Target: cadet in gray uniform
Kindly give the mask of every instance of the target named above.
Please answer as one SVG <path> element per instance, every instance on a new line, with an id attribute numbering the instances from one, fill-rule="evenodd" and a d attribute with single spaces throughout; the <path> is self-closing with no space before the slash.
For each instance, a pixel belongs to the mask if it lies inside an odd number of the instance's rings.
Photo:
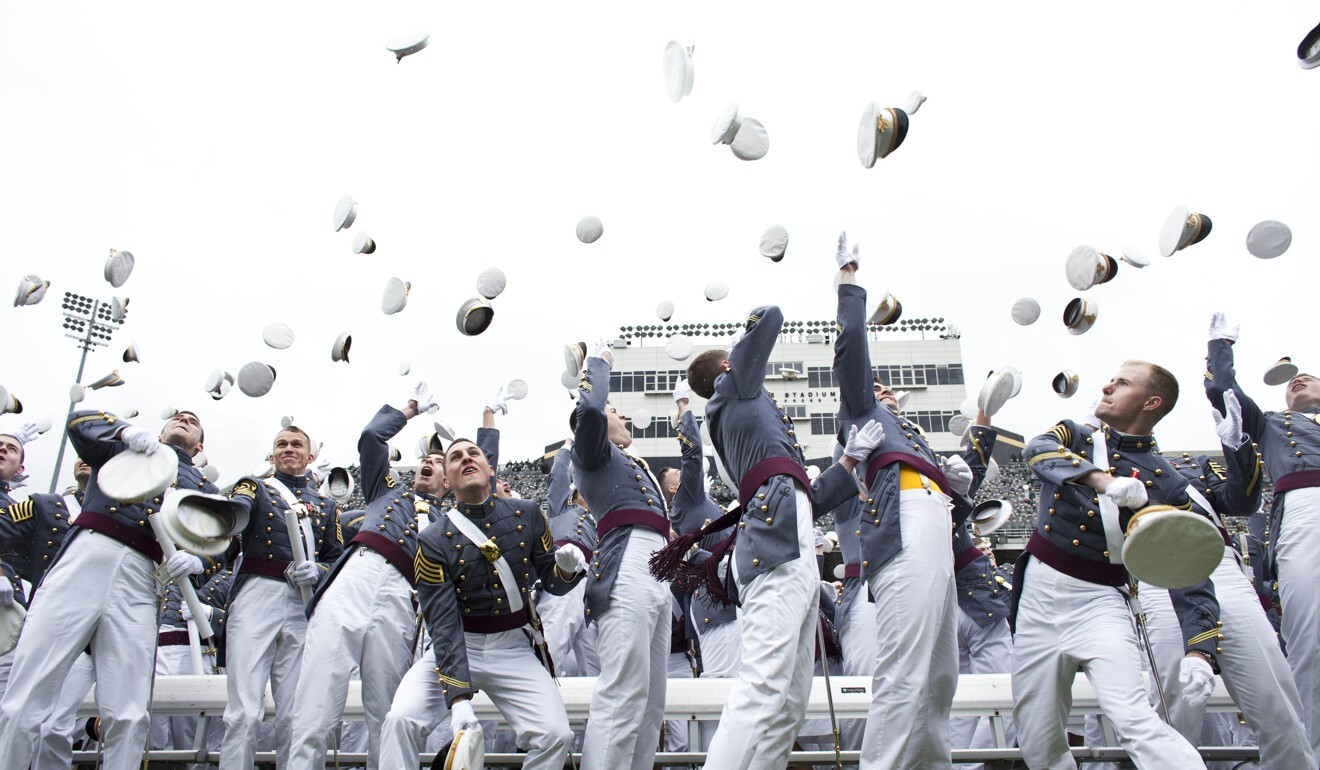
<path id="1" fill-rule="evenodd" d="M 626 422 L 608 402 L 612 353 L 602 343 L 595 355 L 587 358 L 571 423 L 575 439 L 572 455 L 576 485 L 597 519 L 598 549 L 590 566 L 585 599 L 587 621 L 596 623 L 600 672 L 592 698 L 583 748 L 583 770 L 645 770 L 652 767 L 663 719 L 670 640 L 669 587 L 653 578 L 648 567 L 650 555 L 664 545 L 671 531 L 660 487 L 644 460 L 627 452 L 633 440 Z"/>
<path id="2" fill-rule="evenodd" d="M 249 509 L 249 524 L 241 536 L 242 557 L 230 598 L 225 646 L 227 669 L 228 701 L 224 717 L 225 731 L 220 764 L 222 770 L 247 770 L 252 766 L 262 714 L 265 685 L 269 679 L 276 708 L 275 723 L 277 764 L 286 767 L 291 755 L 291 724 L 307 626 L 306 608 L 298 586 L 314 587 L 343 552 L 336 504 L 318 492 L 305 470 L 313 457 L 308 435 L 292 425 L 276 434 L 269 459 L 277 472 L 268 479 L 245 477 L 236 483 L 230 497 Z M 301 506 L 299 534 L 307 561 L 295 566 L 284 512 Z"/>
<path id="3" fill-rule="evenodd" d="M 389 439 L 398 434 L 408 422 L 434 405 L 426 382 L 418 384 L 401 410 L 384 405 L 363 430 L 358 444 L 363 494 L 368 506 L 360 528 L 317 591 L 307 612 L 310 618 L 292 721 L 293 756 L 289 767 L 316 770 L 324 761 L 327 733 L 341 720 L 350 682 L 346 673 L 357 667 L 361 675 L 363 704 L 368 732 L 368 769 L 375 770 L 379 762 L 380 727 L 390 708 L 397 686 L 413 660 L 416 629 L 412 599 L 418 516 L 439 507 L 443 481 L 443 457 L 434 452 L 421 459 L 412 490 L 399 489 L 389 465 Z"/>
<path id="4" fill-rule="evenodd" d="M 596 629 L 586 623 L 584 611 L 585 583 L 579 583 L 568 594 L 556 595 L 542 591 L 536 605 L 545 631 L 546 641 L 559 676 L 594 676 L 600 672 L 595 641 Z M 556 453 L 548 479 L 547 490 L 548 517 L 555 548 L 572 545 L 582 551 L 585 560 L 590 560 L 597 545 L 596 520 L 585 507 L 580 494 L 573 488 L 569 478 L 572 442 L 571 436 Z"/>
<path id="5" fill-rule="evenodd" d="M 416 769 L 420 743 L 448 712 L 455 735 L 478 724 L 469 699 L 483 688 L 516 734 L 518 745 L 527 749 L 524 768 L 562 768 L 572 739 L 565 710 L 553 679 L 537 657 L 526 628 L 536 629 L 529 608 L 532 588 L 538 577 L 545 591 L 563 595 L 575 585 L 586 562 L 574 546 L 553 547 L 546 517 L 534 501 L 494 497 L 490 490 L 491 469 L 481 449 L 471 441 L 457 438 L 444 454 L 445 482 L 456 498 L 456 506 L 420 534 L 415 559 L 418 596 L 432 642 L 432 657 L 423 656 L 404 676 L 382 729 L 380 767 L 384 770 Z"/>
<path id="6" fill-rule="evenodd" d="M 857 259 L 847 251 L 846 236 L 841 235 L 837 257 L 840 273 L 834 367 L 840 395 L 838 419 L 841 431 L 873 419 L 884 427 L 884 440 L 869 457 L 865 477 L 867 495 L 857 520 L 861 547 L 861 574 L 876 601 L 878 645 L 872 673 L 872 701 L 862 747 L 861 768 L 950 768 L 949 718 L 957 677 L 957 610 L 950 535 L 954 524 L 961 522 L 949 513 L 954 493 L 966 494 L 971 477 L 960 477 L 961 488 L 953 487 L 918 426 L 898 414 L 898 402 L 891 389 L 883 385 L 877 397 L 867 341 L 866 291 L 856 284 Z"/>
<path id="7" fill-rule="evenodd" d="M 1013 714 L 1023 756 L 1031 768 L 1076 768 L 1065 734 L 1071 685 L 1079 666 L 1092 683 L 1103 714 L 1115 727 L 1121 745 L 1139 769 L 1204 768 L 1200 755 L 1182 736 L 1159 718 L 1146 696 L 1139 648 L 1129 607 L 1129 577 L 1117 551 L 1132 515 L 1153 500 L 1206 513 L 1187 495 L 1187 481 L 1156 453 L 1151 429 L 1177 402 L 1177 382 L 1167 370 L 1145 362 L 1126 362 L 1105 387 L 1094 414 L 1109 427 L 1099 431 L 1067 419 L 1028 443 L 1023 454 L 1042 483 L 1036 528 L 1016 569 L 1012 687 L 1016 699 Z M 1218 609 L 1212 592 L 1198 587 L 1170 592 L 1183 631 L 1187 656 L 1202 658 L 1187 665 L 1214 664 Z"/>
<path id="8" fill-rule="evenodd" d="M 1320 571 L 1315 568 L 1316 553 L 1320 550 L 1320 421 L 1320 379 L 1310 374 L 1298 374 L 1286 384 L 1283 411 L 1264 411 L 1243 391 L 1235 376 L 1233 347 L 1238 335 L 1238 326 L 1230 326 L 1222 313 L 1215 313 L 1211 321 L 1206 389 L 1212 404 L 1222 413 L 1225 409 L 1223 394 L 1232 389 L 1240 403 L 1244 432 L 1260 449 L 1266 474 L 1275 484 L 1269 526 L 1271 549 L 1266 559 L 1267 576 L 1277 582 L 1282 612 L 1280 630 L 1288 652 L 1288 660 L 1302 701 L 1303 715 L 1313 752 L 1320 755 Z"/>
<path id="9" fill-rule="evenodd" d="M 42 725 L 51 719 L 60 699 L 61 688 L 78 655 L 89 645 L 98 683 L 97 700 L 105 736 L 105 767 L 126 770 L 139 766 L 149 729 L 148 710 L 157 630 L 155 564 L 164 561 L 164 572 L 176 581 L 204 570 L 202 559 L 181 551 L 165 561 L 147 519 L 160 505 L 161 497 L 127 505 L 106 497 L 97 484 L 96 475 L 106 462 L 121 452 L 170 452 L 178 457 L 177 487 L 217 492 L 191 460 L 202 449 L 204 436 L 200 422 L 192 412 L 180 412 L 167 421 L 159 435 L 145 428 L 132 426 L 105 412 L 81 411 L 70 415 L 68 436 L 76 452 L 93 468 L 82 509 L 33 601 L 17 648 L 9 687 L 0 703 L 0 768 L 25 768 L 35 755 Z"/>
<path id="10" fill-rule="evenodd" d="M 769 767 L 784 766 L 804 717 L 811 687 L 818 612 L 819 582 L 813 532 L 814 505 L 827 512 L 858 490 L 848 475 L 879 441 L 877 425 L 853 432 L 843 458 L 820 475 L 814 483 L 808 477 L 792 422 L 764 387 L 766 366 L 784 322 L 781 310 L 774 305 L 754 309 L 744 324 L 744 335 L 728 350 L 705 351 L 688 366 L 688 382 L 694 393 L 708 400 L 705 414 L 714 448 L 738 489 L 740 514 L 733 537 L 732 573 L 741 603 L 742 663 L 706 758 L 710 768 L 749 768 L 754 761 Z M 686 549 L 688 541 L 711 533 L 716 524 L 677 539 L 671 549 Z M 717 561 L 722 548 L 710 551 Z"/>

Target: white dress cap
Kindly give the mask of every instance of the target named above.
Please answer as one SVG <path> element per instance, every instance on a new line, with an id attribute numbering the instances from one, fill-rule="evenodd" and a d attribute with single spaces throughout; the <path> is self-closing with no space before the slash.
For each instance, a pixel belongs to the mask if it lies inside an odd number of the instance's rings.
<path id="1" fill-rule="evenodd" d="M 1016 397 L 1021 391 L 1023 380 L 1021 372 L 1017 368 L 1010 366 L 1004 366 L 997 371 L 1006 376 L 1011 378 L 1013 385 L 1009 398 Z"/>
<path id="2" fill-rule="evenodd" d="M 1069 332 L 1074 335 L 1083 334 L 1093 326 L 1098 316 L 1098 304 L 1094 298 L 1083 298 L 1079 297 L 1071 300 L 1066 307 L 1063 316 L 1063 320 Z"/>
<path id="3" fill-rule="evenodd" d="M 593 243 L 603 235 L 603 225 L 601 221 L 598 217 L 589 215 L 580 219 L 576 226 L 576 237 L 583 243 L 588 244 Z"/>
<path id="4" fill-rule="evenodd" d="M 788 231 L 783 226 L 773 225 L 765 230 L 761 237 L 759 247 L 761 255 L 778 263 L 785 255 L 789 239 Z"/>
<path id="5" fill-rule="evenodd" d="M 649 411 L 645 409 L 638 409 L 634 411 L 631 422 L 634 428 L 640 430 L 645 430 L 651 425 L 652 417 Z"/>
<path id="6" fill-rule="evenodd" d="M 561 385 L 570 392 L 578 390 L 580 382 L 579 376 L 573 372 L 565 371 L 561 373 Z"/>
<path id="7" fill-rule="evenodd" d="M 69 398 L 70 402 L 74 404 L 81 403 L 85 398 L 87 388 L 80 384 L 75 384 L 70 387 Z"/>
<path id="8" fill-rule="evenodd" d="M 1092 287 L 1111 280 L 1117 272 L 1116 263 L 1112 258 L 1087 245 L 1081 245 L 1072 250 L 1065 263 L 1065 274 L 1069 284 L 1078 291 L 1085 291 Z"/>
<path id="9" fill-rule="evenodd" d="M 120 452 L 100 467 L 97 473 L 97 485 L 102 493 L 124 504 L 136 503 L 159 496 L 176 481 L 178 472 L 178 456 L 167 448 L 161 447 L 150 454 L 131 451 Z"/>
<path id="10" fill-rule="evenodd" d="M 405 361 L 400 364 L 399 369 L 399 376 L 405 376 L 409 374 L 411 370 L 410 363 Z"/>
<path id="11" fill-rule="evenodd" d="M 121 323 L 125 320 L 128 306 L 130 301 L 129 298 L 112 297 L 111 306 L 111 317 L 114 322 Z"/>
<path id="12" fill-rule="evenodd" d="M 1252 227 L 1247 236 L 1246 241 L 1248 252 L 1259 259 L 1273 259 L 1285 253 L 1291 244 L 1291 232 L 1288 226 L 1284 223 L 1272 220 L 1265 220 Z"/>
<path id="13" fill-rule="evenodd" d="M 1290 357 L 1284 356 L 1265 372 L 1264 379 L 1265 384 L 1272 386 L 1284 385 L 1299 374 L 1299 369 L 1297 365 L 1292 362 Z"/>
<path id="14" fill-rule="evenodd" d="M 404 57 L 418 52 L 426 48 L 429 42 L 429 34 L 421 32 L 412 32 L 392 37 L 386 44 L 387 49 L 396 55 L 396 61 L 401 61 Z"/>
<path id="15" fill-rule="evenodd" d="M 704 293 L 706 299 L 713 302 L 724 299 L 729 294 L 729 288 L 728 284 L 720 281 L 712 281 L 705 286 Z"/>
<path id="16" fill-rule="evenodd" d="M 1304 69 L 1312 69 L 1320 66 L 1320 23 L 1308 32 L 1299 44 L 1297 50 L 1297 55 L 1299 66 Z"/>
<path id="17" fill-rule="evenodd" d="M 1016 301 L 1012 306 L 1011 315 L 1014 322 L 1020 325 L 1025 326 L 1033 324 L 1039 317 L 1041 313 L 1041 307 L 1036 299 L 1029 297 L 1025 297 Z"/>
<path id="18" fill-rule="evenodd" d="M 977 403 L 980 410 L 984 412 L 987 417 L 993 417 L 1011 397 L 1014 385 L 1013 375 L 1006 372 L 998 371 L 993 373 L 988 377 L 979 394 Z"/>
<path id="19" fill-rule="evenodd" d="M 403 310 L 406 306 L 411 286 L 410 282 L 406 282 L 396 277 L 391 277 L 387 282 L 383 291 L 381 302 L 382 312 L 387 315 L 393 315 Z"/>
<path id="20" fill-rule="evenodd" d="M 913 90 L 904 104 L 904 110 L 910 115 L 917 113 L 920 108 L 928 98 L 918 90 Z"/>
<path id="21" fill-rule="evenodd" d="M 105 375 L 93 382 L 88 387 L 92 390 L 99 390 L 106 387 L 117 387 L 121 385 L 125 382 L 117 370 L 113 370 L 110 374 Z"/>
<path id="22" fill-rule="evenodd" d="M 280 322 L 273 322 L 263 327 L 262 336 L 264 343 L 273 349 L 287 349 L 294 343 L 294 333 L 288 325 Z"/>
<path id="23" fill-rule="evenodd" d="M 337 231 L 350 228 L 354 222 L 357 214 L 357 205 L 355 200 L 349 195 L 345 195 L 339 199 L 334 210 L 332 223 Z"/>
<path id="24" fill-rule="evenodd" d="M 135 265 L 135 259 L 131 252 L 125 251 L 116 251 L 112 249 L 110 255 L 107 259 L 104 268 L 104 278 L 115 288 L 121 287 L 130 277 Z"/>
<path id="25" fill-rule="evenodd" d="M 1121 257 L 1124 262 L 1136 268 L 1144 268 L 1150 265 L 1151 261 L 1148 255 L 1142 249 L 1132 246 L 1124 246 Z"/>
<path id="26" fill-rule="evenodd" d="M 676 40 L 672 40 L 666 45 L 663 56 L 663 67 L 666 90 L 671 102 L 678 103 L 684 97 L 691 93 L 694 80 L 694 70 L 692 54 L 693 48 L 684 46 Z"/>
<path id="27" fill-rule="evenodd" d="M 226 374 L 222 368 L 214 368 L 207 377 L 204 386 L 204 390 L 208 393 L 214 393 L 218 391 L 225 380 Z"/>
<path id="28" fill-rule="evenodd" d="M 339 335 L 333 344 L 331 354 L 332 361 L 337 362 L 341 361 L 345 363 L 350 363 L 349 356 L 352 340 L 351 334 L 344 332 Z"/>
<path id="29" fill-rule="evenodd" d="M 122 360 L 126 363 L 135 363 L 140 362 L 140 352 L 138 344 L 136 340 L 133 340 L 125 350 L 122 356 Z"/>
<path id="30" fill-rule="evenodd" d="M 665 352 L 672 360 L 681 361 L 685 360 L 691 356 L 694 348 L 691 338 L 686 335 L 680 334 L 675 334 L 668 338 L 665 345 Z"/>
<path id="31" fill-rule="evenodd" d="M 1076 373 L 1069 370 L 1063 370 L 1054 376 L 1052 383 L 1052 388 L 1056 394 L 1063 398 L 1069 398 L 1077 393 L 1079 386 L 1079 377 Z"/>
<path id="32" fill-rule="evenodd" d="M 494 309 L 486 299 L 480 297 L 467 300 L 461 305 L 456 318 L 456 325 L 461 334 L 465 336 L 475 336 L 480 334 L 488 328 L 493 319 Z"/>
<path id="33" fill-rule="evenodd" d="M 1211 220 L 1204 215 L 1190 211 L 1186 206 L 1177 206 L 1168 215 L 1161 230 L 1160 241 L 1160 251 L 1163 256 L 1170 257 L 1176 252 L 1201 241 L 1211 232 Z"/>
<path id="34" fill-rule="evenodd" d="M 261 397 L 269 392 L 276 378 L 276 372 L 274 368 L 266 364 L 254 361 L 243 365 L 238 374 L 237 384 L 241 392 L 250 397 Z"/>
<path id="35" fill-rule="evenodd" d="M 731 103 L 720 112 L 710 132 L 711 144 L 729 144 L 733 142 L 741 126 L 737 103 Z"/>
<path id="36" fill-rule="evenodd" d="M 507 285 L 507 277 L 501 269 L 494 267 L 485 270 L 477 277 L 476 288 L 478 293 L 486 299 L 495 299 L 504 291 Z"/>
<path id="37" fill-rule="evenodd" d="M 522 379 L 513 379 L 508 384 L 506 388 L 506 394 L 508 398 L 515 400 L 523 400 L 528 394 L 529 390 L 527 382 Z"/>
<path id="38" fill-rule="evenodd" d="M 365 232 L 358 232 L 354 239 L 352 248 L 355 254 L 372 254 L 376 249 L 376 245 L 373 239 Z"/>
<path id="39" fill-rule="evenodd" d="M 675 306 L 673 302 L 669 300 L 663 300 L 656 306 L 656 315 L 661 320 L 667 322 L 672 318 L 675 310 Z"/>
<path id="40" fill-rule="evenodd" d="M 38 275 L 28 275 L 21 280 L 16 293 L 14 303 L 14 307 L 36 305 L 43 299 L 50 285 L 50 281 L 43 281 Z"/>
<path id="41" fill-rule="evenodd" d="M 13 394 L 9 392 L 2 386 L 0 386 L 0 415 L 8 413 L 18 414 L 22 412 L 23 408 L 21 402 Z"/>
<path id="42" fill-rule="evenodd" d="M 745 118 L 730 146 L 733 155 L 741 160 L 752 161 L 761 159 L 768 153 L 769 145 L 768 132 L 760 121 L 750 118 Z"/>

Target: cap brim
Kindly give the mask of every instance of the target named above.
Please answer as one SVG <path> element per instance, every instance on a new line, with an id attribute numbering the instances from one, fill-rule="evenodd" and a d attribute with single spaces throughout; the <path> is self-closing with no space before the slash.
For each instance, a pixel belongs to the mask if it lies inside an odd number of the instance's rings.
<path id="1" fill-rule="evenodd" d="M 1291 362 L 1283 362 L 1281 361 L 1269 368 L 1264 375 L 1264 383 L 1270 386 L 1277 386 L 1285 384 L 1298 375 L 1299 371 L 1299 367 Z"/>
<path id="2" fill-rule="evenodd" d="M 148 454 L 132 451 L 122 451 L 101 466 L 96 476 L 96 484 L 102 493 L 124 504 L 138 503 L 159 496 L 176 481 L 178 472 L 178 458 L 173 450 L 163 446 Z"/>

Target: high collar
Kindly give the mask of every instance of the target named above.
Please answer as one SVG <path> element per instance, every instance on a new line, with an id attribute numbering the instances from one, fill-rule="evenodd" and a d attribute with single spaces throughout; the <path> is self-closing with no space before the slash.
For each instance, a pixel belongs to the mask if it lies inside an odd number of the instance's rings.
<path id="1" fill-rule="evenodd" d="M 1107 426 L 1104 433 L 1110 450 L 1129 453 L 1136 453 L 1151 452 L 1157 448 L 1153 435 L 1147 434 L 1126 434 Z"/>
<path id="2" fill-rule="evenodd" d="M 306 486 L 308 482 L 308 478 L 305 473 L 297 476 L 277 471 L 274 475 L 275 478 L 287 486 L 292 487 L 302 487 Z"/>
<path id="3" fill-rule="evenodd" d="M 9 493 L 12 489 L 11 483 L 6 480 L 0 480 L 0 493 Z"/>
<path id="4" fill-rule="evenodd" d="M 485 500 L 479 503 L 465 503 L 460 501 L 455 498 L 455 508 L 461 513 L 469 518 L 474 518 L 483 517 L 494 508 L 496 498 L 492 495 L 488 495 Z"/>

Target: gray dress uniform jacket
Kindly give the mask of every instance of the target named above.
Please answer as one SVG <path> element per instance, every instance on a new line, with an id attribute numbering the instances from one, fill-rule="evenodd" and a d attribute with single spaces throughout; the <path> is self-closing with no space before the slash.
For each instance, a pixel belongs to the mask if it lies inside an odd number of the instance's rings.
<path id="1" fill-rule="evenodd" d="M 725 511 L 706 494 L 704 479 L 702 442 L 694 412 L 688 409 L 680 418 L 676 430 L 680 444 L 680 482 L 670 506 L 670 520 L 676 532 L 683 534 L 694 531 L 719 518 Z M 701 633 L 724 625 L 738 618 L 736 605 L 714 600 L 704 587 L 697 587 L 691 596 L 688 613 L 694 624 L 700 624 Z M 716 533 L 703 537 L 699 544 L 701 548 L 708 549 L 724 539 L 723 535 Z"/>
<path id="2" fill-rule="evenodd" d="M 715 379 L 713 396 L 706 402 L 705 413 L 711 439 L 731 478 L 737 483 L 742 516 L 735 534 L 734 558 L 739 583 L 745 584 L 764 573 L 800 557 L 795 496 L 795 482 L 813 498 L 813 510 L 828 512 L 857 490 L 845 469 L 836 462 L 813 481 L 806 476 L 802 451 L 792 421 L 764 386 L 766 367 L 783 325 L 783 313 L 776 305 L 754 309 L 745 324 L 745 333 L 728 353 L 728 370 Z"/>
<path id="3" fill-rule="evenodd" d="M 597 545 L 596 519 L 586 510 L 570 502 L 571 495 L 569 473 L 571 462 L 571 450 L 562 447 L 556 454 L 547 482 L 547 506 L 552 539 L 556 548 L 570 543 L 581 550 L 588 563 L 592 561 Z"/>
<path id="4" fill-rule="evenodd" d="M 415 556 L 418 597 L 432 643 L 438 677 L 447 705 L 451 706 L 456 698 L 473 693 L 464 637 L 464 633 L 497 633 L 521 628 L 531 622 L 526 607 L 532 600 L 531 591 L 538 578 L 544 591 L 557 595 L 568 593 L 582 577 L 580 573 L 567 580 L 556 568 L 548 520 L 534 500 L 489 497 L 479 504 L 457 503 L 455 508 L 480 528 L 490 539 L 483 545 L 474 544 L 445 517 L 422 531 Z M 502 584 L 491 554 L 502 555 L 512 570 L 525 608 L 517 613 L 509 611 L 508 588 Z"/>
<path id="5" fill-rule="evenodd" d="M 18 580 L 24 580 L 33 586 L 33 595 L 47 569 L 57 555 L 70 528 L 70 515 L 63 495 L 38 493 L 25 500 L 0 509 L 0 573 L 9 578 L 14 586 L 14 599 L 26 607 L 32 598 L 24 597 Z"/>
<path id="6" fill-rule="evenodd" d="M 130 424 L 107 412 L 79 411 L 72 414 L 68 423 L 68 437 L 75 451 L 92 469 L 84 494 L 82 509 L 65 541 L 65 547 L 82 530 L 91 530 L 124 544 L 158 563 L 163 561 L 161 550 L 147 517 L 160 509 L 162 497 L 156 497 L 141 503 L 125 504 L 110 498 L 100 490 L 97 480 L 101 467 L 120 452 L 129 451 L 127 444 L 118 439 L 118 433 Z M 197 490 L 211 494 L 218 493 L 218 489 L 203 477 L 201 468 L 194 466 L 192 458 L 176 446 L 166 445 L 156 450 L 175 452 L 178 462 L 178 474 L 173 486 L 179 489 Z M 224 558 L 203 557 L 204 572 L 191 578 L 198 586 L 225 564 Z"/>
<path id="7" fill-rule="evenodd" d="M 1019 594 L 1023 583 L 1031 578 L 1027 558 L 1040 560 L 1060 572 L 1091 583 L 1118 587 L 1128 585 L 1130 578 L 1123 564 L 1111 564 L 1096 490 L 1076 482 L 1090 472 L 1098 471 L 1121 477 L 1133 477 L 1145 482 L 1150 504 L 1165 504 L 1207 515 L 1187 494 L 1188 480 L 1159 454 L 1153 436 L 1124 434 L 1106 427 L 1106 444 L 1111 456 L 1099 466 L 1091 455 L 1094 429 L 1067 419 L 1057 424 L 1052 430 L 1029 441 L 1023 452 L 1032 470 L 1042 481 L 1036 526 L 1016 571 Z M 1184 634 L 1186 651 L 1199 650 L 1214 659 L 1219 640 L 1219 607 L 1209 579 L 1189 588 L 1169 591 Z M 1120 525 L 1125 532 L 1135 511 L 1120 507 Z"/>
<path id="8" fill-rule="evenodd" d="M 602 358 L 588 357 L 586 370 L 581 380 L 575 410 L 576 423 L 572 456 L 577 486 L 597 520 L 598 547 L 590 567 L 585 600 L 587 621 L 596 620 L 609 610 L 611 592 L 632 528 L 638 526 L 651 529 L 668 540 L 669 532 L 667 511 L 659 485 L 643 459 L 610 442 L 605 410 L 608 399 L 610 366 Z"/>
<path id="9" fill-rule="evenodd" d="M 268 481 L 249 476 L 238 480 L 229 497 L 249 510 L 249 524 L 239 536 L 242 556 L 232 593 L 235 597 L 245 582 L 255 576 L 285 581 L 285 571 L 293 557 L 284 513 L 290 508 L 278 488 Z M 311 519 L 311 529 L 315 542 L 308 545 L 308 559 L 317 563 L 324 575 L 343 552 L 336 503 L 317 491 L 307 474 L 300 476 L 276 473 L 274 477 L 282 483 L 304 504 Z"/>
<path id="10" fill-rule="evenodd" d="M 855 284 L 840 284 L 838 294 L 837 322 L 839 329 L 835 344 L 834 374 L 839 384 L 840 402 L 838 417 L 841 441 L 853 425 L 860 426 L 874 419 L 885 428 L 884 440 L 868 459 L 865 479 L 869 493 L 858 518 L 862 548 L 862 578 L 880 569 L 900 552 L 903 546 L 899 509 L 899 473 L 902 465 L 923 474 L 949 494 L 949 486 L 937 459 L 918 425 L 895 413 L 874 398 L 873 373 L 866 336 L 866 291 Z M 960 523 L 971 510 L 955 506 L 955 523 Z"/>

